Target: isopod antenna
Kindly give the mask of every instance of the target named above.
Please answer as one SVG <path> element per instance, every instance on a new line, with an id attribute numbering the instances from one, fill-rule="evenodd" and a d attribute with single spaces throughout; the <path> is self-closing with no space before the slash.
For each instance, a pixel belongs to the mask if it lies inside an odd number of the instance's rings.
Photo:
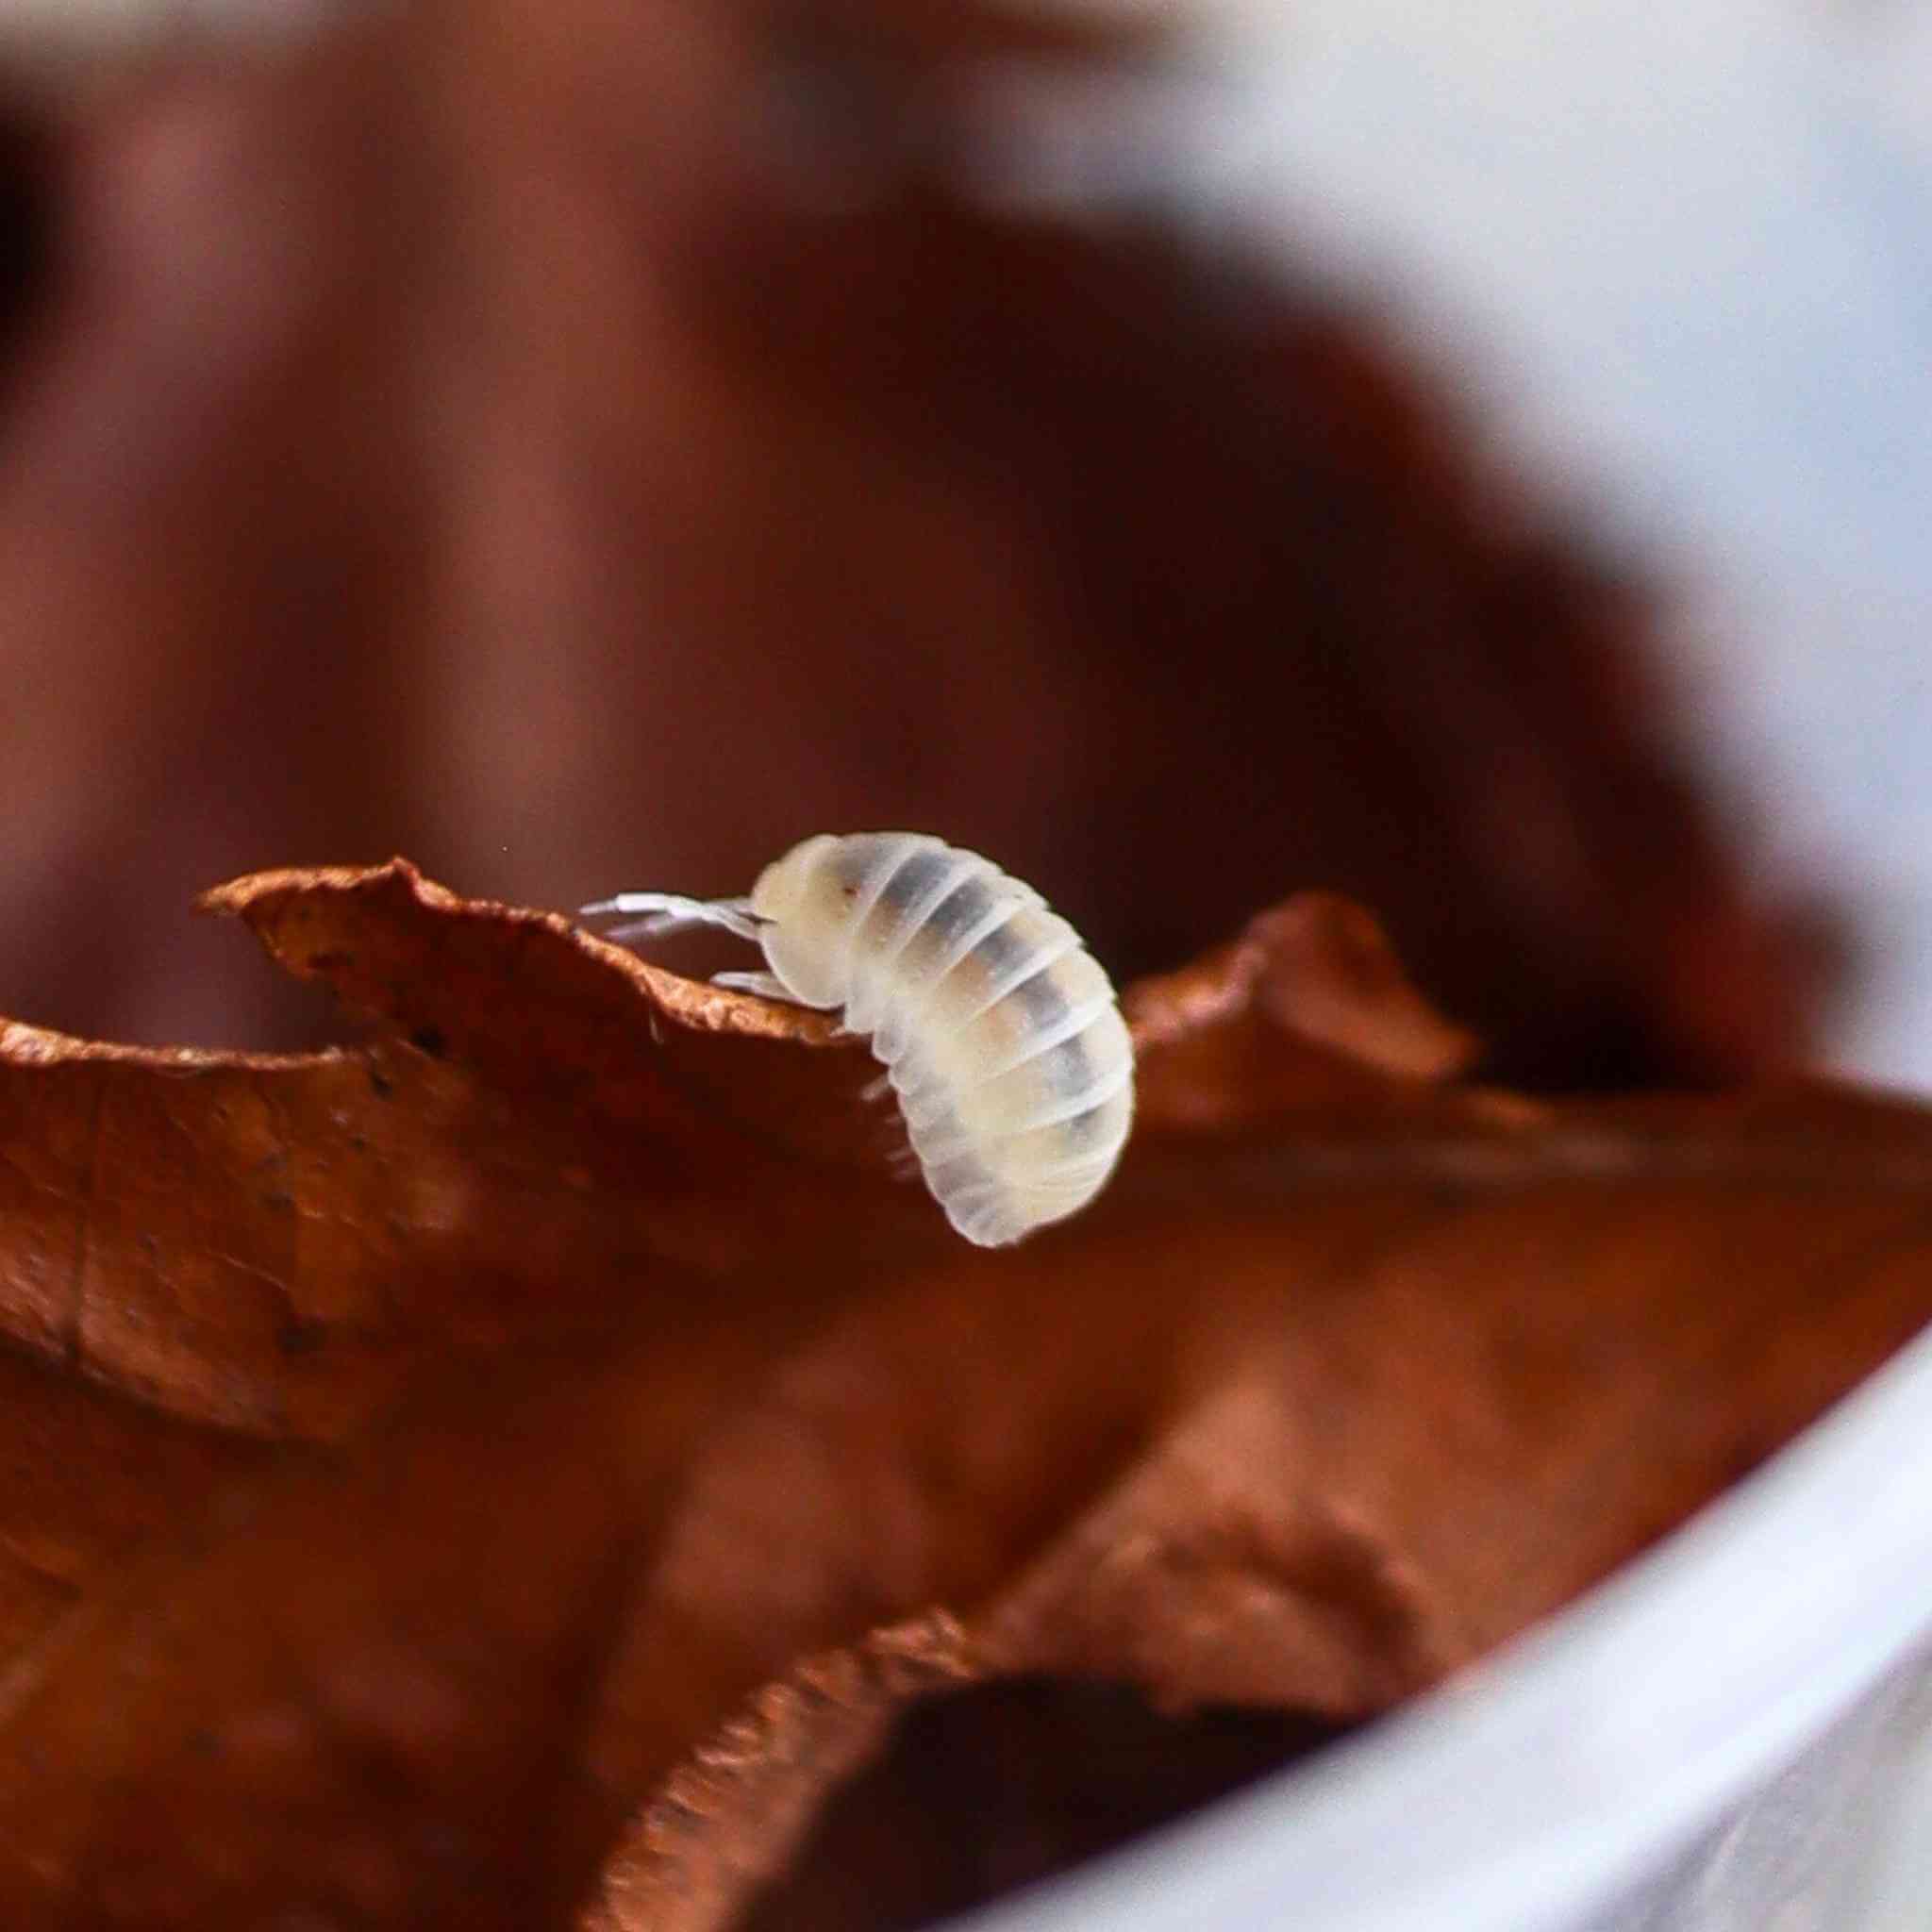
<path id="1" fill-rule="evenodd" d="M 706 901 L 676 894 L 649 891 L 630 891 L 579 908 L 580 916 L 620 915 L 626 923 L 611 928 L 606 937 L 621 941 L 664 935 L 694 926 L 716 926 L 754 944 L 758 943 L 761 923 L 752 911 L 750 899 L 744 897 Z"/>

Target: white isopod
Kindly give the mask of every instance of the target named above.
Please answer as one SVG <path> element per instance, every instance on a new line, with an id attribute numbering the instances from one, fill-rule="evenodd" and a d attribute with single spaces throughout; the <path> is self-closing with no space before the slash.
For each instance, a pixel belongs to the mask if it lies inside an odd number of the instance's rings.
<path id="1" fill-rule="evenodd" d="M 629 939 L 699 924 L 719 926 L 761 947 L 770 972 L 718 974 L 715 982 L 818 1009 L 841 1009 L 844 1027 L 869 1038 L 898 1100 L 923 1176 L 957 1231 L 978 1245 L 1006 1245 L 1084 1207 L 1108 1180 L 1127 1135 L 1133 1109 L 1133 1048 L 1110 982 L 1074 929 L 1033 891 L 985 858 L 918 833 L 816 835 L 764 869 L 748 897 L 707 902 L 657 891 L 624 892 L 582 911 L 641 916 L 610 935 Z"/>

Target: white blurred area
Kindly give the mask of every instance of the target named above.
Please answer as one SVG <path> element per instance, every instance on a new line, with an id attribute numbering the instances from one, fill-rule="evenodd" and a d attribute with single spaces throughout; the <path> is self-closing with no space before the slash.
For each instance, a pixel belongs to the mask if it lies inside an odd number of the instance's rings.
<path id="1" fill-rule="evenodd" d="M 1196 22 L 1199 79 L 1185 120 L 1148 123 L 1153 156 L 1089 155 L 1089 194 L 1176 166 L 1222 216 L 1260 230 L 1342 288 L 1370 293 L 1424 367 L 1467 395 L 1471 422 L 1494 425 L 1499 467 L 1664 581 L 1686 732 L 1751 841 L 1748 855 L 1770 888 L 1818 893 L 1850 919 L 1859 958 L 1825 1045 L 1834 1066 L 1889 1085 L 1932 1090 L 1932 5 L 1911 0 L 1690 0 L 1648 9 L 1609 1 L 1185 0 L 1174 10 Z M 1144 15 L 1137 0 L 1051 0 L 1050 10 Z"/>
<path id="2" fill-rule="evenodd" d="M 1230 10 L 1245 50 L 1226 66 L 1243 100 L 1212 158 L 1223 182 L 1304 245 L 1315 235 L 1341 278 L 1378 288 L 1436 371 L 1469 388 L 1531 477 L 1661 567 L 1676 598 L 1691 726 L 1764 841 L 1755 856 L 1773 881 L 1817 881 L 1853 914 L 1863 959 L 1828 1042 L 1835 1064 L 1886 1083 L 1932 1089 L 1932 9 L 1907 0 L 1686 0 L 1657 9 L 1582 0 L 1554 8 L 1515 0 L 1303 0 Z"/>

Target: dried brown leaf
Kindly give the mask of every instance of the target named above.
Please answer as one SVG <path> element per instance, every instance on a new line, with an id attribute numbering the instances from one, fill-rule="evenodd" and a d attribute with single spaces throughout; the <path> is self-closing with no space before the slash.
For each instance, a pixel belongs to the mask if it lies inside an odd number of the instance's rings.
<path id="1" fill-rule="evenodd" d="M 1923 1113 L 1815 1090 L 1744 1102 L 1582 1109 L 1516 1131 L 1466 1124 L 1243 1141 L 1214 1161 L 1151 1154 L 1067 1256 L 1024 1249 L 972 1283 L 933 1271 L 862 1309 L 793 1366 L 700 1466 L 645 1631 L 696 1620 L 738 1642 L 746 1665 L 788 1621 L 816 1643 L 858 1606 L 867 1570 L 881 1618 L 927 1600 L 958 1607 L 984 1674 L 1135 1684 L 1169 1710 L 1235 1704 L 1354 1722 L 1393 1706 L 1560 1606 L 1755 1464 L 1932 1315 L 1931 1141 Z M 699 1902 L 641 1892 L 639 1824 L 625 1853 L 631 1924 L 707 1923 Z M 758 1837 L 765 1816 L 757 1774 L 715 1826 L 728 1843 Z M 975 1817 L 964 1788 L 928 1797 L 965 1834 Z"/>
<path id="2" fill-rule="evenodd" d="M 538 1367 L 475 1369 L 334 1469 L 283 1474 L 240 1494 L 200 1533 L 110 1581 L 10 1671 L 0 1705 L 0 1914 L 15 1926 L 247 1924 L 308 1909 L 327 1923 L 520 1927 L 555 1922 L 558 1838 L 592 1841 L 609 1825 L 598 1790 L 573 1757 L 574 1724 L 595 1682 L 680 1446 L 719 1395 L 730 1349 L 714 1330 L 700 1345 L 547 1358 Z"/>
<path id="3" fill-rule="evenodd" d="M 725 1145 L 741 1159 L 757 1158 L 746 1139 L 776 1140 L 783 1161 L 877 1158 L 888 1143 L 876 1111 L 861 1115 L 855 1097 L 875 1072 L 861 1044 L 841 1034 L 832 1017 L 747 997 L 659 970 L 556 915 L 460 899 L 398 858 L 382 867 L 275 872 L 249 876 L 204 894 L 200 909 L 241 918 L 289 972 L 324 981 L 349 1008 L 378 1018 L 429 1055 L 473 1067 L 497 1091 L 598 1119 L 615 1131 L 656 1138 L 695 1166 Z M 829 1064 L 781 1049 L 799 1042 L 829 1054 Z"/>
<path id="4" fill-rule="evenodd" d="M 1716 1100 L 1532 1107 L 1448 1083 L 1468 1044 L 1407 988 L 1371 924 L 1333 901 L 1293 902 L 1201 966 L 1131 991 L 1149 1108 L 1114 1184 L 1090 1212 L 1011 1251 L 968 1250 L 879 1159 L 891 1122 L 857 1099 L 871 1062 L 818 1021 L 675 979 L 549 915 L 458 899 L 402 864 L 258 875 L 209 898 L 391 1032 L 365 1048 L 281 1060 L 89 1047 L 14 1027 L 0 1059 L 0 1307 L 28 1393 L 0 1424 L 0 1455 L 117 1457 L 158 1479 L 21 1483 L 0 1532 L 25 1582 L 0 1710 L 0 1913 L 9 1924 L 192 1926 L 304 1909 L 372 1925 L 563 1925 L 587 1897 L 612 1924 L 719 1924 L 778 1870 L 833 1789 L 934 1683 L 1105 1679 L 1173 1711 L 1237 1707 L 1354 1723 L 1432 1683 L 1574 1595 L 1776 1446 L 1932 1315 L 1932 1121 L 1919 1108 L 1804 1085 Z"/>

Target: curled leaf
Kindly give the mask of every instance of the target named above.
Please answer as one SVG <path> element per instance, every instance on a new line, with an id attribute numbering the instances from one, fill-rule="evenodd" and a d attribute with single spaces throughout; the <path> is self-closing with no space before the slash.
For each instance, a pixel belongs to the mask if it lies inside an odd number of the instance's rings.
<path id="1" fill-rule="evenodd" d="M 758 1692 L 747 1712 L 700 1746 L 688 1764 L 672 1774 L 636 1829 L 605 1867 L 597 1897 L 582 1918 L 583 1932 L 707 1932 L 729 1924 L 738 1907 L 780 1871 L 804 1837 L 827 1789 L 882 1750 L 893 1724 L 910 1701 L 938 1690 L 956 1689 L 981 1674 L 969 1645 L 953 1619 L 941 1614 L 870 1634 L 850 1650 L 803 1661 L 781 1681 Z"/>
<path id="2" fill-rule="evenodd" d="M 992 1701 L 1098 1683 L 1163 1715 L 1262 1714 L 1233 1756 L 1249 1767 L 1393 1707 L 1572 1598 L 1786 1440 L 1932 1315 L 1932 1119 L 1917 1108 L 1802 1083 L 1712 1099 L 1532 1105 L 1455 1084 L 1470 1044 L 1411 991 L 1365 916 L 1329 900 L 1292 902 L 1200 965 L 1129 990 L 1149 1104 L 1114 1183 L 1086 1213 L 1008 1251 L 970 1250 L 885 1162 L 892 1119 L 860 1099 L 870 1058 L 815 1019 L 675 978 L 549 914 L 460 899 L 396 864 L 255 877 L 210 896 L 382 1029 L 366 1046 L 280 1058 L 100 1048 L 16 1026 L 0 1038 L 0 1319 L 17 1352 L 0 1453 L 24 1471 L 0 1507 L 0 1627 L 16 1644 L 0 1692 L 0 1914 L 9 1925 L 195 1926 L 304 1912 L 373 1925 L 721 1924 L 739 1909 L 777 1915 L 839 1785 L 895 1755 L 949 1686 Z"/>
<path id="3" fill-rule="evenodd" d="M 1241 938 L 1175 973 L 1133 986 L 1124 1000 L 1139 1053 L 1138 1115 L 1143 1126 L 1241 1126 L 1276 1110 L 1401 1094 L 1404 1082 L 1439 1082 L 1465 1070 L 1478 1052 L 1474 1038 L 1440 1016 L 1407 980 L 1384 933 L 1362 908 L 1331 894 L 1307 892 L 1253 920 Z"/>

